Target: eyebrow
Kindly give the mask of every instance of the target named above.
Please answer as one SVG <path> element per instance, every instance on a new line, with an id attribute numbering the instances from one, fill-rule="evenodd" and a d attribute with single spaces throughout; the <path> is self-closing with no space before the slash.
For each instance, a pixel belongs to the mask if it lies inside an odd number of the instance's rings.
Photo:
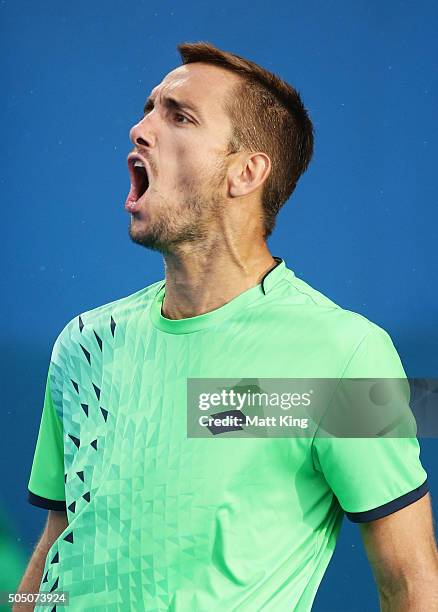
<path id="1" fill-rule="evenodd" d="M 170 110 L 180 110 L 182 111 L 187 110 L 191 111 L 197 115 L 202 119 L 202 114 L 200 110 L 194 105 L 187 101 L 182 100 L 178 100 L 174 98 L 166 96 L 162 96 L 163 105 Z M 155 98 L 149 97 L 146 101 L 143 111 L 145 113 L 153 108 Z"/>

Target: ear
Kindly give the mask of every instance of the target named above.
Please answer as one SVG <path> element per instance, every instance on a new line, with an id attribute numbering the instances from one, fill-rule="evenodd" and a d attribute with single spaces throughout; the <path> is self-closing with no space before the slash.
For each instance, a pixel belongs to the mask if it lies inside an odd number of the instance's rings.
<path id="1" fill-rule="evenodd" d="M 246 153 L 235 161 L 231 166 L 228 173 L 229 193 L 231 197 L 240 197 L 248 195 L 258 189 L 265 181 L 269 175 L 271 168 L 271 162 L 269 157 L 265 153 L 259 152 L 254 153 Z"/>

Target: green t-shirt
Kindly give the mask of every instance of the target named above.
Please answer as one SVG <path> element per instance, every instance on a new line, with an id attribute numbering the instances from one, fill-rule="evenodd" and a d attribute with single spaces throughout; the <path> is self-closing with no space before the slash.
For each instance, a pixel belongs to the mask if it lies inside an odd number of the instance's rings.
<path id="1" fill-rule="evenodd" d="M 389 334 L 360 315 L 341 308 L 295 275 L 280 259 L 263 281 L 214 311 L 191 318 L 170 321 L 160 313 L 166 284 L 162 280 L 134 294 L 77 316 L 61 331 L 52 351 L 41 423 L 28 489 L 31 503 L 53 509 L 66 508 L 69 525 L 49 549 L 40 591 L 64 590 L 70 593 L 70 610 L 251 611 L 309 610 L 334 549 L 344 513 L 354 522 L 368 521 L 390 514 L 422 497 L 427 491 L 426 474 L 419 460 L 419 445 L 416 438 L 361 438 L 305 437 L 263 438 L 187 438 L 187 378 L 320 378 L 406 377 Z"/>

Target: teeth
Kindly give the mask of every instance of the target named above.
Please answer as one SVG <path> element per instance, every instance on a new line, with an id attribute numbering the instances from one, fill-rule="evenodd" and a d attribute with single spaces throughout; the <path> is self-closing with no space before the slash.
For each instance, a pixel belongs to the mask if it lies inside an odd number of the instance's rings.
<path id="1" fill-rule="evenodd" d="M 144 164 L 139 160 L 136 160 L 134 163 L 134 167 L 140 167 L 144 168 Z"/>

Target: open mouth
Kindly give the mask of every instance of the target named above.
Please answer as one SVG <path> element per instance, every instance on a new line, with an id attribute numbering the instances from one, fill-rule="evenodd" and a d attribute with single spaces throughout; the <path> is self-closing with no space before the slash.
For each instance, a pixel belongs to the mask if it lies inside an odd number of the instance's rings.
<path id="1" fill-rule="evenodd" d="M 149 186 L 149 178 L 147 170 L 143 162 L 139 159 L 134 157 L 130 159 L 129 164 L 129 168 L 131 180 L 131 185 L 130 200 L 135 201 L 139 200 L 144 194 L 147 190 Z"/>

